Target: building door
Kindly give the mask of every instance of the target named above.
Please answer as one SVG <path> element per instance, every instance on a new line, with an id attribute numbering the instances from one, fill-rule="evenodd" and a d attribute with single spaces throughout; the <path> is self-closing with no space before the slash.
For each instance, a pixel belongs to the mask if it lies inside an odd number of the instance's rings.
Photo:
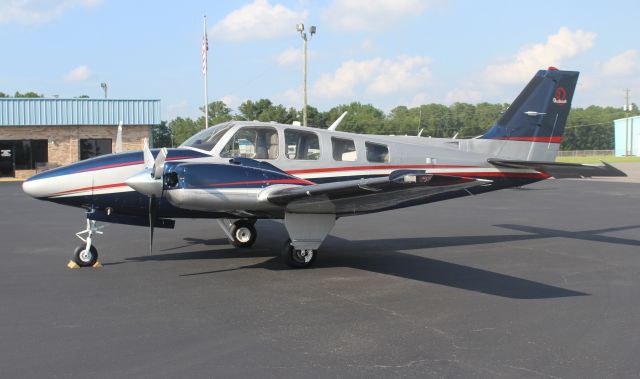
<path id="1" fill-rule="evenodd" d="M 13 141 L 0 141 L 0 177 L 15 177 L 14 152 L 14 146 Z"/>

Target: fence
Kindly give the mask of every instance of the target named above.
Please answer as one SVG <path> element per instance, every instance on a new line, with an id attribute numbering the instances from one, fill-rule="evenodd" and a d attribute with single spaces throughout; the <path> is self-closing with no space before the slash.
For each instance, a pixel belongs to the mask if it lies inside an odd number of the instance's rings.
<path id="1" fill-rule="evenodd" d="M 557 155 L 559 157 L 579 157 L 602 156 L 614 156 L 614 150 L 577 150 L 573 151 L 559 151 Z"/>

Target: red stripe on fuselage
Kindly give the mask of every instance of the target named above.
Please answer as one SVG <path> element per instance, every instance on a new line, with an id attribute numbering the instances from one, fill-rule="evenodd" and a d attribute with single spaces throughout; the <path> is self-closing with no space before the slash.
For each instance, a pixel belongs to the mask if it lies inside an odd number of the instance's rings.
<path id="1" fill-rule="evenodd" d="M 342 167 L 322 168 L 312 169 L 294 170 L 286 171 L 290 174 L 322 173 L 327 172 L 354 171 L 371 170 L 403 169 L 415 169 L 417 168 L 422 169 L 459 168 L 474 168 L 478 166 L 446 165 L 380 165 L 376 166 L 356 166 Z"/>
<path id="2" fill-rule="evenodd" d="M 82 188 L 63 191 L 52 194 L 49 196 L 56 196 L 73 193 L 76 192 L 80 192 L 89 190 L 93 190 L 118 187 L 127 186 L 127 184 L 125 183 L 114 183 L 114 184 L 86 187 Z"/>
<path id="3" fill-rule="evenodd" d="M 494 138 L 500 140 L 523 141 L 533 142 L 554 143 L 561 143 L 562 141 L 562 136 L 556 136 L 552 137 L 546 136 L 548 137 L 514 137 Z"/>

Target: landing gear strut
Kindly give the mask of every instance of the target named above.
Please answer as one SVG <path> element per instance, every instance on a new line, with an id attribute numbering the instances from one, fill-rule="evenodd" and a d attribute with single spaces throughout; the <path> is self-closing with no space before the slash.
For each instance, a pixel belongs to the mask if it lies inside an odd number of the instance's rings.
<path id="1" fill-rule="evenodd" d="M 227 236 L 233 246 L 240 248 L 249 248 L 255 243 L 257 236 L 257 232 L 254 225 L 256 220 L 243 219 L 232 222 L 226 218 L 221 220 L 218 220 L 218 222 Z"/>
<path id="2" fill-rule="evenodd" d="M 96 248 L 92 245 L 92 241 L 94 234 L 104 234 L 100 229 L 104 228 L 96 226 L 96 221 L 87 218 L 87 225 L 86 229 L 80 232 L 76 233 L 77 237 L 85 243 L 77 247 L 74 252 L 72 260 L 74 263 L 81 267 L 90 267 L 95 265 L 98 261 L 98 253 Z M 82 237 L 83 234 L 87 234 L 86 238 Z"/>

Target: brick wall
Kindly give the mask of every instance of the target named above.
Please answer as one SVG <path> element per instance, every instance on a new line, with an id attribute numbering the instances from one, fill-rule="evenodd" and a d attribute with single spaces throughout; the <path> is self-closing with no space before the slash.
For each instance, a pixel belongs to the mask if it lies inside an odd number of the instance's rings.
<path id="1" fill-rule="evenodd" d="M 48 160 L 50 164 L 64 165 L 75 162 L 79 160 L 79 140 L 89 138 L 112 138 L 112 151 L 115 151 L 115 146 L 117 130 L 117 126 L 46 126 L 44 127 L 0 127 L 0 140 L 44 139 L 48 139 Z M 150 126 L 130 126 L 124 125 L 122 136 L 122 150 L 125 151 L 141 149 L 144 138 L 150 139 Z"/>
<path id="2" fill-rule="evenodd" d="M 79 140 L 89 138 L 111 138 L 111 149 L 114 153 L 116 149 L 116 135 L 119 127 L 115 126 L 22 126 L 17 127 L 11 126 L 0 126 L 0 140 L 47 139 L 49 148 L 49 164 L 62 166 L 80 160 Z M 151 127 L 147 126 L 133 126 L 123 125 L 122 130 L 122 151 L 137 150 L 142 149 L 142 144 L 145 138 L 149 139 Z M 31 176 L 34 172 L 26 170 L 23 172 L 16 169 L 16 178 Z"/>

